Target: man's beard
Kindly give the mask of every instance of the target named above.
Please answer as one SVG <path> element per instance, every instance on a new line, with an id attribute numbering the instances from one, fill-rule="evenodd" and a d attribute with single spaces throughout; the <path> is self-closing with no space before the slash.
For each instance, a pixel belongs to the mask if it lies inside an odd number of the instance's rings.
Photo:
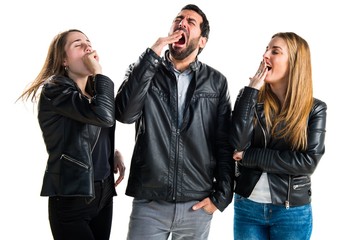
<path id="1" fill-rule="evenodd" d="M 169 50 L 172 57 L 177 60 L 183 60 L 187 57 L 197 48 L 197 44 L 199 40 L 199 37 L 198 39 L 194 39 L 190 41 L 188 46 L 184 49 L 181 51 L 182 50 L 177 50 L 172 47 L 172 44 L 169 44 Z"/>

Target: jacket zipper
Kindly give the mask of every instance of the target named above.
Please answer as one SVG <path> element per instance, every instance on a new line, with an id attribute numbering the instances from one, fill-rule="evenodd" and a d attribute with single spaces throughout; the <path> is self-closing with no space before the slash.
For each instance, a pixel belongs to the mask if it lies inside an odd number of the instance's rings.
<path id="1" fill-rule="evenodd" d="M 264 148 L 268 147 L 267 146 L 267 142 L 265 130 L 262 124 L 261 123 L 260 119 L 257 113 L 256 108 L 255 111 L 254 111 L 259 124 L 264 136 L 264 146 L 265 144 Z M 289 174 L 288 184 L 287 199 L 286 198 L 284 205 L 285 203 L 285 208 L 288 209 L 289 209 L 290 205 L 290 200 L 289 202 L 290 196 L 290 188 L 291 178 Z"/>
<path id="2" fill-rule="evenodd" d="M 177 129 L 176 132 L 176 150 L 175 159 L 174 176 L 173 187 L 174 191 L 173 194 L 173 198 L 172 198 L 174 202 L 176 200 L 177 186 L 177 175 L 178 161 L 179 145 L 179 129 Z"/>
<path id="3" fill-rule="evenodd" d="M 176 99 L 176 139 L 176 145 L 174 169 L 173 189 L 173 193 L 172 200 L 174 201 L 176 200 L 177 190 L 177 171 L 178 163 L 179 145 L 179 131 L 180 133 L 179 126 L 178 127 L 179 123 L 178 117 L 179 115 L 178 108 L 178 93 L 177 78 L 175 74 L 173 72 L 172 74 L 175 80 Z"/>
<path id="4" fill-rule="evenodd" d="M 306 183 L 304 184 L 297 184 L 293 186 L 293 189 L 296 190 L 301 187 L 307 186 L 311 184 L 310 183 Z"/>
<path id="5" fill-rule="evenodd" d="M 96 145 L 100 135 L 101 129 L 101 127 L 99 131 L 98 129 L 96 140 L 91 150 L 91 154 L 92 153 Z"/>
<path id="6" fill-rule="evenodd" d="M 291 177 L 289 174 L 288 181 L 288 187 L 287 198 L 285 202 L 285 208 L 288 209 L 289 209 L 290 205 L 289 198 L 290 200 L 290 192 L 291 188 L 290 190 L 291 186 L 290 187 L 291 183 Z"/>
<path id="7" fill-rule="evenodd" d="M 80 166 L 86 169 L 90 169 L 88 168 L 90 167 L 85 164 L 73 158 L 72 158 L 65 154 L 62 154 L 61 157 L 69 161 L 74 163 L 75 164 Z"/>

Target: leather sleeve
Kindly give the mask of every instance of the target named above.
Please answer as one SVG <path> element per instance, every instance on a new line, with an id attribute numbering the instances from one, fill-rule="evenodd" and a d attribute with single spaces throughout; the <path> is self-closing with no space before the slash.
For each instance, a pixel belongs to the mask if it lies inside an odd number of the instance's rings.
<path id="1" fill-rule="evenodd" d="M 313 108 L 309 116 L 308 125 L 308 146 L 306 151 L 278 150 L 259 148 L 250 148 L 246 150 L 242 162 L 243 167 L 258 168 L 270 173 L 283 173 L 291 175 L 308 175 L 313 173 L 325 151 L 325 147 L 326 119 L 326 115 L 327 105 L 322 101 L 315 99 Z"/>
<path id="2" fill-rule="evenodd" d="M 103 127 L 110 127 L 114 125 L 115 121 L 114 84 L 109 77 L 99 74 L 94 77 L 94 96 L 90 99 L 84 96 L 74 82 L 70 79 L 66 77 L 60 76 L 55 77 L 45 83 L 42 92 L 42 100 L 44 104 L 41 105 L 42 110 L 49 111 L 53 111 L 63 116 L 80 122 Z M 42 106 L 48 106 L 49 109 L 46 108 Z"/>
<path id="3" fill-rule="evenodd" d="M 258 90 L 250 87 L 246 87 L 243 89 L 241 89 L 236 99 L 232 116 L 231 128 L 230 133 L 230 141 L 234 150 L 240 151 L 244 151 L 250 144 L 252 136 L 253 130 L 253 121 L 255 110 L 255 106 L 257 102 Z"/>
<path id="4" fill-rule="evenodd" d="M 151 83 L 151 81 L 155 74 L 158 66 L 161 64 L 161 58 L 154 53 L 149 47 L 140 57 L 136 63 L 130 65 L 125 74 L 125 78 L 118 91 L 116 96 L 115 103 L 115 114 L 117 120 L 123 123 L 133 123 L 141 116 L 143 108 L 147 93 Z"/>
<path id="5" fill-rule="evenodd" d="M 231 146 L 229 142 L 229 130 L 231 118 L 231 103 L 226 80 L 221 95 L 219 106 L 218 110 L 219 108 L 217 123 L 217 139 L 216 143 L 217 155 L 216 153 L 217 161 L 217 166 L 215 174 L 216 181 L 214 186 L 215 191 L 210 197 L 215 206 L 221 211 L 222 211 L 231 203 L 233 196 L 234 180 L 235 162 L 232 158 L 232 150 Z"/>

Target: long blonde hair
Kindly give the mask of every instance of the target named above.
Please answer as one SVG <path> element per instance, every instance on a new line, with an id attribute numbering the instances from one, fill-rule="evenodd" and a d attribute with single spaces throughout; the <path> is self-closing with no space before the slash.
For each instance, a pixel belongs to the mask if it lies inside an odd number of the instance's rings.
<path id="1" fill-rule="evenodd" d="M 63 62 L 66 57 L 65 47 L 67 39 L 68 34 L 71 32 L 78 32 L 83 33 L 79 30 L 75 29 L 71 29 L 60 33 L 54 37 L 49 47 L 46 59 L 40 72 L 35 79 L 24 91 L 17 100 L 21 99 L 23 100 L 27 100 L 31 97 L 31 102 L 37 102 L 37 93 L 39 89 L 44 83 L 48 78 L 54 75 L 67 75 Z"/>
<path id="2" fill-rule="evenodd" d="M 291 146 L 293 150 L 306 150 L 307 146 L 307 125 L 308 117 L 313 105 L 313 97 L 312 74 L 310 50 L 308 44 L 303 38 L 292 32 L 280 32 L 272 36 L 272 38 L 279 37 L 285 41 L 287 45 L 289 53 L 289 73 L 288 77 L 289 81 L 285 96 L 284 102 L 282 106 L 274 93 L 272 92 L 269 84 L 265 84 L 260 90 L 259 99 L 260 102 L 264 102 L 264 110 L 267 128 L 275 138 L 284 138 Z"/>

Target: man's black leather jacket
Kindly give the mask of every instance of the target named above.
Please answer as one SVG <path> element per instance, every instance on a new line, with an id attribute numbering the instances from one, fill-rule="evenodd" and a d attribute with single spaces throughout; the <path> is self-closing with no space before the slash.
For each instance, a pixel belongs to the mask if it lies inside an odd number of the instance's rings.
<path id="1" fill-rule="evenodd" d="M 116 119 L 124 123 L 131 123 L 136 122 L 136 141 L 134 149 L 126 194 L 137 198 L 178 202 L 193 200 L 202 200 L 208 196 L 219 210 L 223 211 L 232 200 L 233 190 L 234 161 L 232 159 L 232 149 L 228 141 L 228 130 L 231 118 L 231 105 L 226 78 L 218 71 L 198 61 L 193 62 L 190 67 L 194 71 L 194 76 L 189 86 L 185 102 L 185 107 L 182 127 L 177 126 L 178 113 L 177 102 L 177 84 L 175 75 L 167 66 L 164 59 L 155 54 L 151 49 L 147 49 L 137 62 L 129 67 L 123 83 L 120 87 L 116 99 Z"/>
<path id="2" fill-rule="evenodd" d="M 243 197 L 248 197 L 251 193 L 260 177 L 263 171 L 267 172 L 270 189 L 272 203 L 278 205 L 285 205 L 286 207 L 303 205 L 311 202 L 311 177 L 325 151 L 325 147 L 324 143 L 325 137 L 326 115 L 327 105 L 318 99 L 314 99 L 313 107 L 308 119 L 308 146 L 306 151 L 292 151 L 290 146 L 282 139 L 275 139 L 271 137 L 265 129 L 265 120 L 263 110 L 263 104 L 257 102 L 258 90 L 248 87 L 244 87 L 240 92 L 237 98 L 232 117 L 232 127 L 230 140 L 234 148 L 240 151 L 244 151 L 243 159 L 239 162 L 238 167 L 239 175 L 236 179 L 236 183 L 235 192 Z M 254 116 L 257 122 L 254 128 Z"/>
<path id="3" fill-rule="evenodd" d="M 99 74 L 94 77 L 94 96 L 90 99 L 86 98 L 81 92 L 73 80 L 63 76 L 55 76 L 46 81 L 42 89 L 38 105 L 38 119 L 48 154 L 47 166 L 45 171 L 41 193 L 41 196 L 77 196 L 94 197 L 94 173 L 91 154 L 99 135 L 101 127 L 113 127 L 115 122 L 114 101 L 114 84 L 108 77 Z M 113 169 L 113 162 L 111 166 Z"/>

